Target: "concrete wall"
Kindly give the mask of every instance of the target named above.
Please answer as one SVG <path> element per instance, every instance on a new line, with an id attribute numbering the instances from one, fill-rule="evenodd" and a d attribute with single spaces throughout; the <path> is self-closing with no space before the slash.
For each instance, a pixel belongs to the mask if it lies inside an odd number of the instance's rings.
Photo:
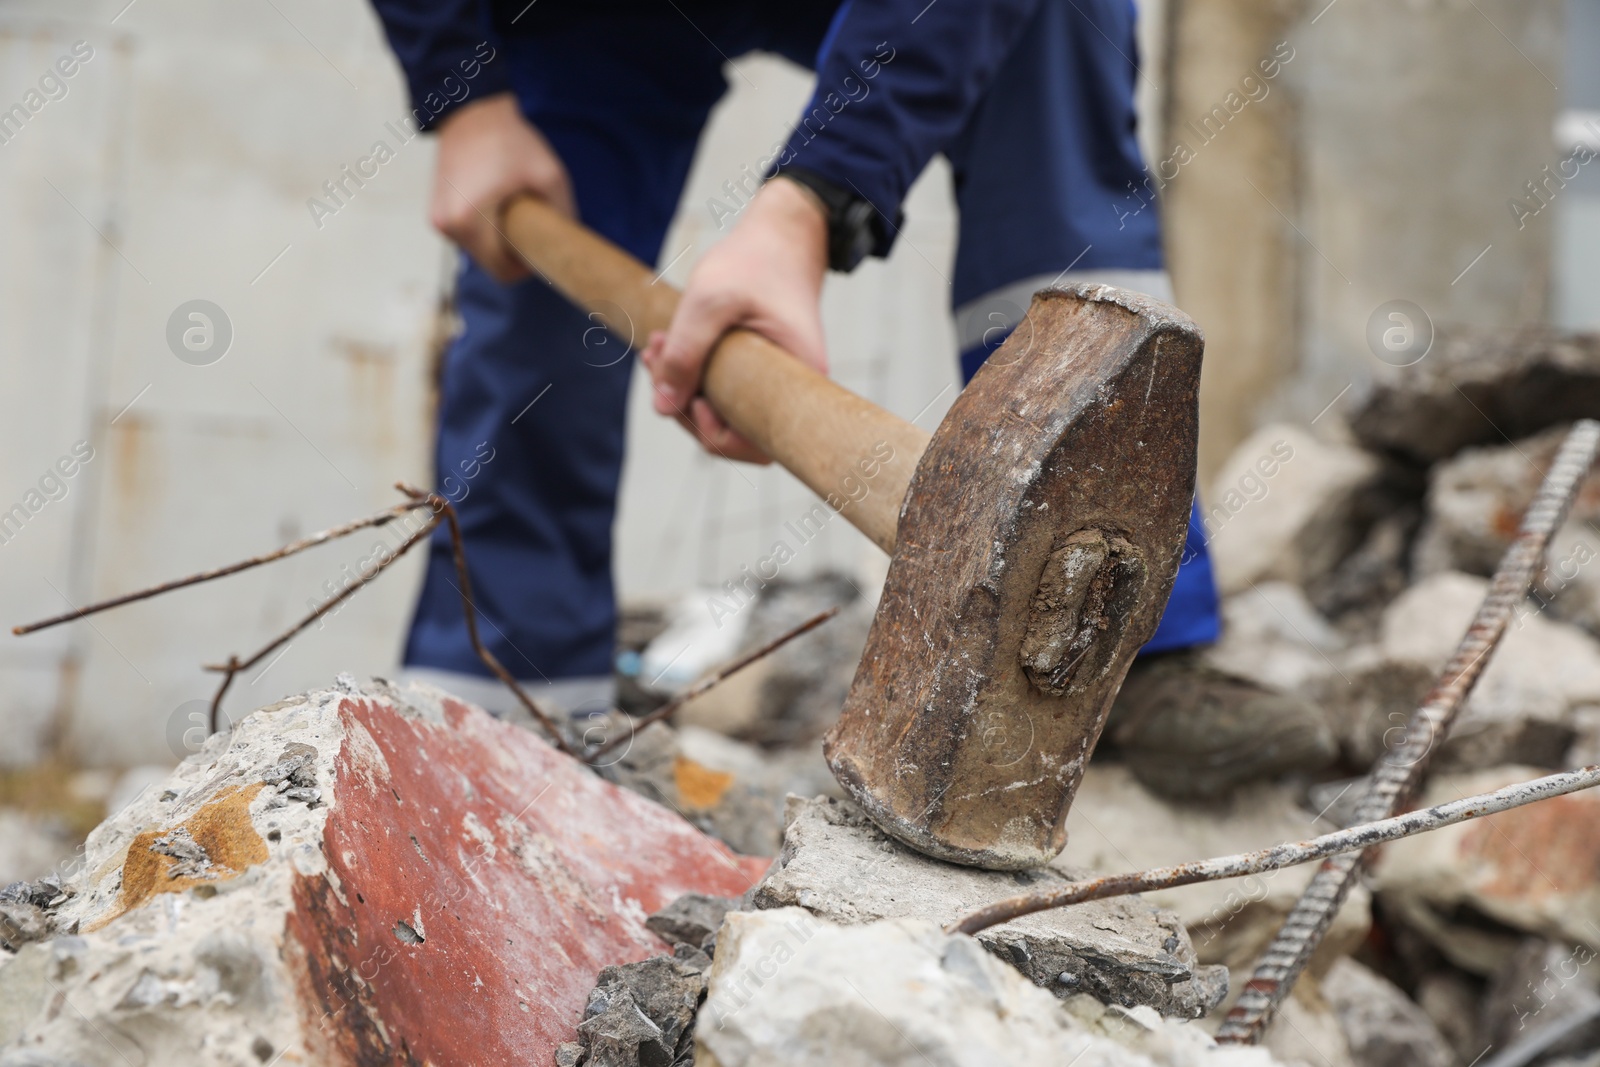
<path id="1" fill-rule="evenodd" d="M 79 440 L 94 458 L 0 550 L 0 596 L 7 625 L 247 555 L 395 501 L 393 478 L 426 479 L 429 408 L 426 371 L 444 255 L 418 212 L 431 170 L 430 147 L 419 141 L 401 148 L 382 123 L 403 113 L 398 77 L 366 8 L 357 2 L 208 5 L 204 3 L 104 3 L 9 3 L 0 14 L 0 101 L 19 101 L 77 40 L 94 49 L 60 99 L 47 102 L 0 150 L 0 198 L 6 213 L 0 304 L 6 410 L 0 500 L 17 501 Z M 26 762 L 55 740 L 90 762 L 173 761 L 172 737 L 192 725 L 186 703 L 210 695 L 216 681 L 197 667 L 251 649 L 304 612 L 306 601 L 372 549 L 373 534 L 266 569 L 31 637 L 0 641 L 6 762 Z M 405 566 L 273 662 L 241 678 L 230 706 L 254 707 L 345 670 L 382 670 L 391 660 L 415 573 Z M 231 325 L 231 345 L 209 366 L 180 361 L 168 344 L 168 318 L 193 299 L 212 301 Z M 305 203 L 341 166 L 367 154 L 377 138 L 393 141 L 398 153 L 337 215 L 315 226 Z"/>

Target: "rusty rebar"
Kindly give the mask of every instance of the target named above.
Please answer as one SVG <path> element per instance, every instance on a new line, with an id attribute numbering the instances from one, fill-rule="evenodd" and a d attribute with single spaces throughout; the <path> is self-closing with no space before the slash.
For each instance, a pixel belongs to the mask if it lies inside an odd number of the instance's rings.
<path id="1" fill-rule="evenodd" d="M 358 573 L 357 580 L 316 606 L 304 617 L 243 662 L 231 655 L 225 665 L 203 665 L 203 669 L 223 673 L 224 678 L 212 702 L 209 721 L 209 733 L 215 733 L 222 698 L 236 675 L 251 668 L 267 655 L 284 644 L 340 603 L 352 596 L 418 542 L 429 535 L 440 524 L 441 516 L 437 511 L 424 525 L 404 541 L 374 568 L 370 574 Z"/>
<path id="2" fill-rule="evenodd" d="M 842 605 L 836 605 L 817 614 L 758 648 L 734 660 L 696 682 L 683 692 L 629 725 L 627 732 L 618 734 L 587 753 L 584 758 L 591 763 L 614 749 L 626 739 L 630 739 L 643 729 L 670 716 L 685 704 L 713 688 L 727 678 L 829 620 L 841 610 Z"/>
<path id="3" fill-rule="evenodd" d="M 335 526 L 293 542 L 274 551 L 252 557 L 234 564 L 212 569 L 111 598 L 46 619 L 13 627 L 12 634 L 20 636 L 126 604 L 244 571 L 328 542 L 364 528 L 384 525 L 406 512 L 425 505 L 414 500 L 385 509 L 371 516 Z"/>
<path id="4" fill-rule="evenodd" d="M 1551 537 L 1562 522 L 1600 444 L 1600 422 L 1585 419 L 1573 424 L 1523 519 L 1518 534 L 1507 549 L 1467 631 L 1436 683 L 1411 717 L 1399 747 L 1377 759 L 1356 810 L 1356 820 L 1367 823 L 1393 814 L 1409 803 L 1422 780 L 1436 745 L 1442 742 L 1533 581 Z M 1342 854 L 1323 863 L 1279 930 L 1215 1037 L 1222 1044 L 1256 1044 L 1326 933 L 1371 853 L 1364 850 Z"/>
<path id="5" fill-rule="evenodd" d="M 472 595 L 463 539 L 457 514 L 451 502 L 437 493 L 429 493 L 403 482 L 395 482 L 395 487 L 415 500 L 425 500 L 431 503 L 436 514 L 447 522 L 451 539 L 452 551 L 469 639 L 478 657 L 513 694 L 536 721 L 544 728 L 560 751 L 574 757 L 579 756 L 542 705 L 526 693 L 521 685 L 482 642 L 477 625 L 475 604 Z"/>
<path id="6" fill-rule="evenodd" d="M 1300 842 L 1286 843 L 1255 851 L 1138 872 L 1068 883 L 998 901 L 965 914 L 947 927 L 948 932 L 973 934 L 991 926 L 1043 910 L 1100 899 L 1263 873 L 1337 855 L 1357 855 L 1373 846 L 1600 785 L 1600 766 L 1590 766 L 1508 786 L 1498 790 L 1356 826 Z"/>

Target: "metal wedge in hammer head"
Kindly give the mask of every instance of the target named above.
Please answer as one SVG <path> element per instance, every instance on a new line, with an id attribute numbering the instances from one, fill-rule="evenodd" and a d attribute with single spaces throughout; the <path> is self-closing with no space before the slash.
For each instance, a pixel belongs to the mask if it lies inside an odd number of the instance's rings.
<path id="1" fill-rule="evenodd" d="M 900 512 L 896 547 L 878 610 L 840 720 L 825 739 L 824 752 L 837 779 L 886 832 L 930 856 L 991 869 L 1023 869 L 1047 863 L 1064 847 L 1066 814 L 1129 664 L 1159 623 L 1184 547 L 1195 478 L 1201 333 L 1188 317 L 1159 301 L 1106 285 L 1038 292 L 1024 321 L 988 360 L 950 410 L 918 464 Z"/>

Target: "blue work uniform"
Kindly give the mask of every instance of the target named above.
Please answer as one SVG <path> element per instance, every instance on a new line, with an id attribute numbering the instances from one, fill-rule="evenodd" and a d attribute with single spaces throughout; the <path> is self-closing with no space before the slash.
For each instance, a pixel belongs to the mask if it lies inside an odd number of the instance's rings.
<path id="1" fill-rule="evenodd" d="M 431 126 L 460 103 L 508 90 L 566 164 L 583 222 L 648 264 L 656 261 L 708 115 L 726 90 L 725 61 L 760 49 L 816 69 L 818 87 L 789 138 L 763 163 L 804 168 L 866 199 L 880 214 L 879 256 L 893 244 L 907 190 L 936 152 L 952 163 L 960 227 L 951 296 L 967 379 L 1020 319 L 1032 290 L 1054 283 L 1103 280 L 1170 300 L 1157 219 L 1135 137 L 1135 12 L 1131 0 L 819 0 L 772 5 L 716 0 L 373 0 L 406 74 L 418 122 Z M 615 621 L 611 534 L 624 447 L 625 405 L 634 359 L 594 343 L 595 323 L 537 278 L 502 287 L 464 258 L 457 293 L 463 327 L 443 366 L 436 462 L 441 492 L 463 486 L 459 507 L 485 643 L 516 676 L 538 682 L 610 677 Z M 489 677 L 467 639 L 448 539 L 436 535 L 404 655 L 409 668 Z M 1176 588 L 1149 650 L 1181 648 L 1216 638 L 1218 604 L 1196 510 Z"/>

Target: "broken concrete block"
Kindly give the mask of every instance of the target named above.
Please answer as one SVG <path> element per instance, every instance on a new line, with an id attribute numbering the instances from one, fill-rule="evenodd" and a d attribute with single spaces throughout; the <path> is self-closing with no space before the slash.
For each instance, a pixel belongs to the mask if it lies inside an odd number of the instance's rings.
<path id="1" fill-rule="evenodd" d="M 1414 569 L 1419 576 L 1452 570 L 1490 576 L 1519 529 L 1523 517 L 1569 428 L 1562 425 L 1523 441 L 1467 449 L 1430 471 L 1425 519 L 1414 550 Z M 1600 505 L 1600 467 L 1596 467 L 1581 484 L 1566 522 L 1555 534 L 1534 591 L 1553 618 L 1573 622 L 1600 636 Z"/>
<path id="2" fill-rule="evenodd" d="M 1436 966 L 1419 979 L 1416 991 L 1416 1001 L 1454 1053 L 1457 1064 L 1467 1064 L 1480 1055 L 1486 1043 L 1480 1039 L 1482 1028 L 1480 1024 L 1482 991 L 1480 982 L 1454 967 Z"/>
<path id="3" fill-rule="evenodd" d="M 1390 510 L 1377 519 L 1362 542 L 1327 575 L 1311 584 L 1308 593 L 1317 609 L 1331 618 L 1338 618 L 1342 625 L 1371 626 L 1386 605 L 1403 590 L 1410 577 L 1410 553 L 1422 516 L 1421 504 L 1397 491 Z"/>
<path id="4" fill-rule="evenodd" d="M 947 924 L 967 909 L 1050 883 L 1066 881 L 1083 873 L 1054 867 L 1024 872 L 993 872 L 945 863 L 922 855 L 885 836 L 853 803 L 838 800 L 790 798 L 783 851 L 751 897 L 757 908 L 800 906 L 829 921 L 847 924 L 910 916 Z M 1179 918 L 1136 897 L 1123 897 L 1030 915 L 980 933 L 977 940 L 1040 986 L 1064 997 L 1084 992 L 1122 1006 L 1148 1005 L 1164 1015 L 1197 1018 L 1213 1008 L 1227 992 L 1226 971 L 1200 965 Z"/>
<path id="5" fill-rule="evenodd" d="M 1455 1059 L 1451 1048 L 1424 1011 L 1391 982 L 1349 958 L 1337 960 L 1321 982 L 1321 992 L 1337 1018 L 1355 1062 L 1363 1067 L 1454 1067 Z"/>
<path id="6" fill-rule="evenodd" d="M 1291 791 L 1283 786 L 1262 783 L 1239 790 L 1227 801 L 1208 804 L 1168 802 L 1141 786 L 1124 766 L 1090 763 L 1068 818 L 1068 843 L 1059 862 L 1103 872 L 1120 873 L 1242 852 L 1312 837 L 1332 829 L 1298 807 Z M 1305 865 L 1245 878 L 1199 884 L 1144 894 L 1146 900 L 1179 916 L 1201 963 L 1225 965 L 1247 975 L 1311 879 L 1315 866 Z M 1365 889 L 1355 886 L 1310 964 L 1311 973 L 1320 973 L 1363 941 L 1371 924 L 1370 899 Z"/>
<path id="7" fill-rule="evenodd" d="M 1323 997 L 1318 982 L 1303 975 L 1291 993 L 1281 1004 L 1276 1018 L 1263 1035 L 1260 1045 L 1288 1067 L 1368 1067 L 1353 1056 L 1333 1009 Z"/>
<path id="8" fill-rule="evenodd" d="M 1275 691 L 1313 695 L 1338 674 L 1335 659 L 1347 645 L 1347 639 L 1316 611 L 1300 588 L 1286 582 L 1268 581 L 1222 600 L 1223 625 L 1220 640 L 1202 653 L 1203 661 L 1216 669 Z"/>
<path id="9" fill-rule="evenodd" d="M 1485 976 L 1503 964 L 1505 956 L 1491 945 L 1478 952 L 1482 940 L 1472 929 L 1493 924 L 1456 922 L 1457 914 L 1474 912 L 1518 931 L 1600 949 L 1600 838 L 1592 830 L 1600 821 L 1600 795 L 1587 791 L 1554 798 L 1385 845 L 1371 873 L 1374 888 L 1388 911 L 1425 936 L 1448 960 L 1465 969 Z M 1522 765 L 1438 776 L 1429 783 L 1417 806 L 1435 805 L 1535 778 L 1546 772 Z"/>
<path id="10" fill-rule="evenodd" d="M 1374 452 L 1396 454 L 1418 464 L 1430 464 L 1455 454 L 1464 447 L 1526 437 L 1550 426 L 1600 412 L 1600 334 L 1566 334 L 1535 327 L 1493 332 L 1472 330 L 1442 331 L 1425 358 L 1412 365 L 1384 373 L 1357 406 L 1349 424 L 1359 441 Z"/>
<path id="11" fill-rule="evenodd" d="M 715 897 L 699 894 L 687 894 L 676 899 L 646 920 L 646 926 L 669 944 L 676 946 L 682 944 L 699 948 L 715 935 L 729 911 L 740 909 L 740 899 Z"/>
<path id="12" fill-rule="evenodd" d="M 1149 1008 L 1106 1007 L 1085 996 L 1061 1003 L 988 954 L 971 938 L 947 935 L 929 919 L 891 919 L 844 927 L 821 921 L 802 908 L 781 908 L 768 911 L 731 914 L 719 938 L 719 951 L 709 977 L 709 991 L 696 1028 L 696 1063 L 703 1067 L 850 1067 L 861 1065 L 980 1067 L 1044 1064 L 1078 1064 L 1085 1067 L 1270 1067 L 1275 1062 L 1263 1049 L 1219 1049 L 1196 1026 L 1165 1020 Z"/>
<path id="13" fill-rule="evenodd" d="M 1377 516 L 1374 493 L 1382 475 L 1379 461 L 1356 447 L 1323 442 L 1301 427 L 1275 423 L 1256 432 L 1239 445 L 1219 471 L 1211 494 L 1203 500 L 1207 541 L 1220 590 L 1226 595 L 1248 590 L 1252 584 L 1277 579 L 1305 587 L 1329 574 L 1360 542 Z"/>
<path id="14" fill-rule="evenodd" d="M 1536 938 L 1525 939 L 1491 979 L 1479 1012 L 1480 1032 L 1484 1042 L 1502 1048 L 1536 1040 L 1580 1015 L 1593 1018 L 1600 1009 L 1600 978 L 1596 974 L 1596 951 L 1592 947 Z M 1594 1045 L 1594 1026 L 1585 1032 L 1572 1033 L 1560 1050 L 1591 1049 Z"/>
<path id="15" fill-rule="evenodd" d="M 1407 722 L 1438 676 L 1438 668 L 1425 663 L 1394 660 L 1387 656 L 1380 644 L 1366 644 L 1350 649 L 1338 659 L 1338 674 L 1319 689 L 1319 702 L 1348 766 L 1370 768 L 1379 755 L 1401 742 Z"/>
<path id="16" fill-rule="evenodd" d="M 47 910 L 56 936 L 24 947 L 0 968 L 0 1041 L 59 1062 L 195 1065 L 289 1062 L 328 1064 L 549 1062 L 560 1044 L 575 1038 L 588 994 L 603 967 L 652 957 L 663 949 L 644 918 L 686 892 L 739 896 L 766 865 L 735 855 L 667 810 L 613 786 L 534 736 L 425 686 L 344 685 L 262 708 L 180 765 L 162 788 L 153 789 L 90 834 L 81 871 L 62 887 L 68 899 Z"/>
<path id="17" fill-rule="evenodd" d="M 1578 628 L 1552 621 L 1533 610 L 1516 617 L 1495 651 L 1440 752 L 1441 766 L 1458 769 L 1483 768 L 1514 761 L 1550 767 L 1559 766 L 1575 735 L 1571 712 L 1580 705 L 1600 704 L 1600 642 Z M 1398 667 L 1437 673 L 1454 651 L 1488 588 L 1484 579 L 1448 571 L 1419 581 L 1389 606 L 1383 618 L 1381 639 L 1383 656 Z"/>
<path id="18" fill-rule="evenodd" d="M 702 954 L 693 962 L 665 956 L 604 968 L 590 994 L 578 1030 L 582 1055 L 573 1061 L 591 1067 L 669 1067 L 692 1054 L 694 1023 L 706 983 L 704 971 L 710 960 Z"/>

